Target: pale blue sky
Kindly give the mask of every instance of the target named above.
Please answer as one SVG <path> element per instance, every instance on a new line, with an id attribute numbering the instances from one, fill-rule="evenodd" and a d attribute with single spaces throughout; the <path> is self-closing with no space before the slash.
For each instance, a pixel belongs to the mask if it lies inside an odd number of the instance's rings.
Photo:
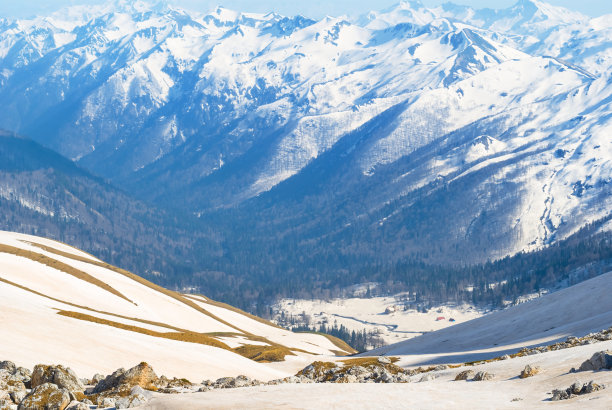
<path id="1" fill-rule="evenodd" d="M 299 1 L 292 0 L 170 0 L 170 2 L 186 8 L 201 11 L 208 11 L 219 5 L 236 10 L 256 12 L 265 12 L 274 11 L 287 15 L 301 14 L 309 17 L 318 18 L 328 15 L 336 16 L 345 15 L 358 15 L 371 10 L 379 10 L 399 2 L 399 0 L 306 0 Z M 84 4 L 101 3 L 105 0 L 0 0 L 0 17 L 26 17 L 35 14 L 44 14 L 70 4 Z M 612 0 L 548 0 L 549 3 L 566 7 L 593 16 L 612 13 Z M 469 5 L 475 7 L 503 8 L 514 4 L 517 0 L 456 0 L 455 3 Z M 426 6 L 434 6 L 448 0 L 421 0 Z"/>

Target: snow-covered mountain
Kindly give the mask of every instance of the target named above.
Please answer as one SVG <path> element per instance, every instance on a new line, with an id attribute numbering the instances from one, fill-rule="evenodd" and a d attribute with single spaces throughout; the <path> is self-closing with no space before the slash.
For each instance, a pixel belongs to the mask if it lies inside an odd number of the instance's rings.
<path id="1" fill-rule="evenodd" d="M 347 353 L 355 352 L 335 338 L 314 334 L 290 332 L 249 314 L 199 295 L 182 294 L 162 288 L 126 271 L 107 264 L 81 251 L 64 244 L 39 237 L 0 231 L 0 300 L 3 342 L 3 355 L 31 367 L 39 363 L 65 363 L 80 373 L 111 372 L 120 367 L 146 360 L 167 375 L 195 380 L 244 374 L 264 380 L 279 378 L 291 375 L 318 357 L 333 356 L 347 348 Z"/>
<path id="2" fill-rule="evenodd" d="M 427 225 L 429 244 L 415 238 L 416 253 L 443 241 L 459 255 L 476 243 L 483 245 L 474 259 L 482 260 L 540 246 L 571 234 L 585 224 L 609 214 L 612 148 L 609 143 L 611 83 L 612 29 L 606 16 L 594 19 L 538 1 L 523 0 L 505 10 L 479 10 L 448 4 L 430 10 L 415 0 L 350 21 L 329 17 L 316 21 L 307 18 L 241 13 L 219 8 L 208 14 L 198 14 L 159 3 L 117 1 L 97 8 L 73 8 L 29 21 L 3 21 L 0 25 L 0 126 L 32 137 L 146 199 L 200 213 L 230 206 L 242 206 L 246 214 L 269 207 L 268 216 L 305 214 L 293 201 L 306 195 L 318 212 L 337 215 L 335 222 L 316 220 L 318 238 L 361 227 L 356 240 L 377 239 L 381 225 L 403 226 L 419 214 L 421 228 L 412 227 L 418 238 Z M 397 230 L 388 241 L 402 241 Z"/>

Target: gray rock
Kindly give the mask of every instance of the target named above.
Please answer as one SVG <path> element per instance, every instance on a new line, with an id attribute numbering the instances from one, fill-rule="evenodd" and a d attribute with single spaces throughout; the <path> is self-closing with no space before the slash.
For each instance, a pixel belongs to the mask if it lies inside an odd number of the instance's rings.
<path id="1" fill-rule="evenodd" d="M 138 385 L 146 389 L 157 389 L 157 385 L 159 380 L 153 369 L 148 364 L 144 362 L 126 371 L 126 370 L 122 368 L 115 371 L 112 375 L 108 376 L 97 384 L 93 390 L 93 393 L 99 393 L 121 388 L 129 388 Z"/>
<path id="2" fill-rule="evenodd" d="M 90 407 L 86 404 L 82 402 L 74 401 L 73 401 L 69 403 L 69 404 L 66 408 L 66 410 L 90 410 Z"/>
<path id="3" fill-rule="evenodd" d="M 11 399 L 15 404 L 19 404 L 26 397 L 27 393 L 25 389 L 22 390 L 14 391 L 13 391 L 9 393 Z"/>
<path id="4" fill-rule="evenodd" d="M 17 410 L 18 406 L 15 404 L 9 399 L 0 399 L 0 410 Z"/>
<path id="5" fill-rule="evenodd" d="M 537 374 L 540 373 L 540 367 L 536 366 L 526 365 L 519 376 L 522 379 L 532 377 Z"/>
<path id="6" fill-rule="evenodd" d="M 98 400 L 98 406 L 104 408 L 114 408 L 115 406 L 115 399 L 110 397 L 105 397 Z"/>
<path id="7" fill-rule="evenodd" d="M 234 382 L 234 378 L 232 377 L 224 377 L 217 379 L 214 384 L 214 387 L 218 389 L 231 388 L 232 385 L 233 387 Z"/>
<path id="8" fill-rule="evenodd" d="M 144 396 L 147 400 L 151 399 L 153 397 L 153 393 L 150 391 L 146 390 L 139 386 L 135 386 L 131 389 L 130 393 L 133 395 L 140 395 Z"/>
<path id="9" fill-rule="evenodd" d="M 60 388 L 56 385 L 51 383 L 45 383 L 35 387 L 21 402 L 18 407 L 19 410 L 41 409 L 48 410 L 64 410 L 70 402 L 68 390 L 64 388 Z"/>
<path id="10" fill-rule="evenodd" d="M 384 356 L 381 356 L 377 358 L 378 363 L 385 365 L 388 364 L 391 364 L 391 360 L 388 358 Z"/>
<path id="11" fill-rule="evenodd" d="M 601 390 L 606 387 L 590 381 L 590 382 L 585 384 L 581 384 L 577 382 L 573 384 L 568 388 L 564 390 L 553 390 L 552 394 L 551 401 L 567 400 L 580 395 L 589 394 L 596 391 Z"/>
<path id="12" fill-rule="evenodd" d="M 16 364 L 10 361 L 0 361 L 0 370 L 7 370 L 10 374 L 14 374 L 16 370 Z"/>
<path id="13" fill-rule="evenodd" d="M 579 371 L 596 371 L 604 369 L 612 369 L 612 351 L 601 351 L 595 353 L 591 358 L 582 363 L 578 370 Z"/>
<path id="14" fill-rule="evenodd" d="M 250 378 L 241 374 L 234 379 L 234 382 L 232 387 L 237 388 L 250 386 L 252 382 Z M 294 377 L 296 376 L 291 376 Z"/>
<path id="15" fill-rule="evenodd" d="M 469 379 L 474 377 L 475 373 L 473 370 L 465 370 L 457 374 L 454 380 L 457 381 L 465 381 Z"/>
<path id="16" fill-rule="evenodd" d="M 107 377 L 101 374 L 97 373 L 92 377 L 91 382 L 92 385 L 97 385 L 98 383 L 106 378 Z"/>
<path id="17" fill-rule="evenodd" d="M 420 382 L 426 382 L 434 380 L 437 378 L 437 375 L 433 373 L 425 373 L 427 374 L 423 375 L 419 381 Z"/>
<path id="18" fill-rule="evenodd" d="M 131 396 L 125 397 L 120 398 L 115 401 L 115 409 L 124 409 L 137 407 L 143 405 L 147 402 L 147 398 L 141 394 L 132 394 Z"/>
<path id="19" fill-rule="evenodd" d="M 494 377 L 494 375 L 489 373 L 485 371 L 478 371 L 480 372 L 476 373 L 473 379 L 473 381 L 488 381 L 493 379 Z"/>
<path id="20" fill-rule="evenodd" d="M 36 387 L 46 383 L 52 383 L 73 393 L 82 393 L 86 389 L 74 372 L 69 368 L 65 368 L 60 365 L 56 366 L 40 365 L 36 365 L 32 373 L 31 380 L 31 384 L 32 388 L 36 388 Z"/>

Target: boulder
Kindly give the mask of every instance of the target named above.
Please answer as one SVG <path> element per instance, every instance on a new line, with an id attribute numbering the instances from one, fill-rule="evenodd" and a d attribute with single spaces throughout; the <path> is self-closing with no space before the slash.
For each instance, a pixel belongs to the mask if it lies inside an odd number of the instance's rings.
<path id="1" fill-rule="evenodd" d="M 14 375 L 15 374 L 10 374 L 8 370 L 0 370 L 0 400 L 10 401 L 12 403 L 18 404 L 23 398 L 26 394 L 26 388 L 25 384 L 21 381 L 19 377 Z"/>
<path id="2" fill-rule="evenodd" d="M 91 381 L 90 381 L 92 385 L 97 385 L 100 381 L 104 380 L 106 376 L 105 376 L 101 374 L 97 373 L 92 377 Z"/>
<path id="3" fill-rule="evenodd" d="M 465 370 L 459 373 L 458 373 L 454 380 L 457 381 L 465 381 L 469 379 L 474 377 L 475 373 L 473 370 Z"/>
<path id="4" fill-rule="evenodd" d="M 39 364 L 34 367 L 31 378 L 31 387 L 35 388 L 43 384 L 50 383 L 54 384 L 71 392 L 78 396 L 83 396 L 84 386 L 74 372 L 70 368 L 66 368 L 60 365 L 56 366 L 41 365 Z"/>
<path id="5" fill-rule="evenodd" d="M 31 386 L 29 387 L 31 379 L 32 372 L 28 369 L 23 367 L 18 367 L 13 374 L 14 376 L 20 380 L 25 384 L 26 384 L 26 387 L 31 388 Z"/>
<path id="6" fill-rule="evenodd" d="M 581 384 L 577 382 L 573 384 L 568 388 L 563 390 L 553 390 L 552 395 L 551 401 L 557 401 L 570 399 L 577 396 L 591 393 L 600 390 L 605 387 L 591 381 L 585 384 Z"/>
<path id="7" fill-rule="evenodd" d="M 119 369 L 99 382 L 93 390 L 93 393 L 101 393 L 103 392 L 121 388 L 139 386 L 148 390 L 157 390 L 158 379 L 153 369 L 148 364 L 144 362 L 126 371 L 124 368 Z"/>
<path id="8" fill-rule="evenodd" d="M 520 378 L 523 379 L 527 378 L 532 377 L 537 374 L 540 373 L 540 367 L 536 366 L 526 365 L 524 369 L 521 371 Z"/>
<path id="9" fill-rule="evenodd" d="M 493 379 L 494 377 L 494 375 L 489 373 L 485 371 L 480 371 L 474 375 L 473 381 L 488 381 Z"/>
<path id="10" fill-rule="evenodd" d="M 579 371 L 596 371 L 604 369 L 612 369 L 612 351 L 601 351 L 595 353 L 591 358 L 582 363 L 578 370 Z"/>
<path id="11" fill-rule="evenodd" d="M 44 410 L 63 410 L 70 404 L 69 394 L 68 390 L 51 383 L 43 383 L 43 384 L 36 386 L 21 402 L 18 407 L 18 410 L 27 410 L 31 409 Z"/>
<path id="12" fill-rule="evenodd" d="M 214 388 L 219 389 L 231 388 L 234 384 L 234 378 L 232 377 L 223 377 L 218 379 L 217 379 L 214 384 Z"/>
<path id="13" fill-rule="evenodd" d="M 66 408 L 66 410 L 90 410 L 90 409 L 89 405 L 85 404 L 86 403 L 75 401 L 73 401 L 69 403 L 69 404 Z"/>
<path id="14" fill-rule="evenodd" d="M 5 370 L 9 372 L 10 374 L 14 374 L 16 370 L 16 364 L 10 361 L 0 361 L 0 370 Z"/>
<path id="15" fill-rule="evenodd" d="M 391 364 L 391 360 L 387 357 L 383 356 L 381 356 L 377 358 L 378 363 L 385 365 L 386 364 Z"/>
<path id="16" fill-rule="evenodd" d="M 419 381 L 420 382 L 426 382 L 434 380 L 437 378 L 437 375 L 433 373 L 427 373 L 423 375 Z"/>
<path id="17" fill-rule="evenodd" d="M 0 410 L 17 410 L 17 405 L 15 404 L 10 400 L 4 399 L 0 399 Z"/>
<path id="18" fill-rule="evenodd" d="M 147 398 L 143 395 L 139 393 L 131 394 L 130 396 L 118 398 L 115 402 L 115 409 L 124 409 L 138 407 L 143 405 L 147 402 Z"/>

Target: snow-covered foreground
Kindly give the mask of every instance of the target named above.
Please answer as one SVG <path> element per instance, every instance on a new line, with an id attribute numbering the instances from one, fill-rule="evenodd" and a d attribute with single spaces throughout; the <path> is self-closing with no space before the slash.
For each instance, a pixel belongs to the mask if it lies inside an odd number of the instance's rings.
<path id="1" fill-rule="evenodd" d="M 355 298 L 326 300 L 284 299 L 275 307 L 287 317 L 293 316 L 297 317 L 305 313 L 309 319 L 309 325 L 318 328 L 322 324 L 344 326 L 348 329 L 358 331 L 366 330 L 379 332 L 380 336 L 386 344 L 391 344 L 416 337 L 424 333 L 438 330 L 483 316 L 482 312 L 469 305 L 457 306 L 442 306 L 431 309 L 425 314 L 414 309 L 404 309 L 405 303 L 395 297 L 374 297 L 372 298 Z"/>
<path id="2" fill-rule="evenodd" d="M 142 361 L 148 362 L 161 374 L 198 381 L 242 374 L 262 380 L 268 380 L 291 375 L 320 356 L 333 356 L 343 349 L 326 337 L 313 334 L 295 334 L 249 315 L 201 296 L 185 295 L 165 290 L 134 275 L 111 266 L 66 245 L 36 237 L 0 231 L 0 348 L 2 360 L 9 359 L 30 368 L 39 363 L 59 363 L 71 367 L 78 375 L 89 376 L 98 373 L 110 373 L 121 367 L 130 367 Z M 241 347 L 253 351 L 271 349 L 271 355 L 286 354 L 285 360 L 273 364 L 261 363 L 246 357 L 248 353 L 232 350 Z"/>
<path id="3" fill-rule="evenodd" d="M 574 408 L 609 409 L 612 403 L 612 388 L 560 402 L 550 402 L 550 392 L 554 389 L 566 388 L 576 381 L 583 383 L 592 381 L 612 386 L 612 371 L 567 373 L 573 367 L 577 367 L 595 352 L 612 348 L 612 342 L 603 342 L 532 356 L 528 356 L 471 367 L 475 371 L 483 370 L 495 374 L 493 381 L 474 382 L 470 381 L 454 381 L 454 376 L 462 369 L 453 369 L 436 372 L 437 378 L 431 381 L 403 384 L 297 384 L 214 391 L 187 395 L 158 396 L 142 408 L 149 409 L 211 409 L 265 408 L 318 409 L 322 408 L 353 409 L 369 408 L 384 409 L 477 409 Z M 530 379 L 521 379 L 517 376 L 527 364 L 540 366 L 543 371 Z"/>

